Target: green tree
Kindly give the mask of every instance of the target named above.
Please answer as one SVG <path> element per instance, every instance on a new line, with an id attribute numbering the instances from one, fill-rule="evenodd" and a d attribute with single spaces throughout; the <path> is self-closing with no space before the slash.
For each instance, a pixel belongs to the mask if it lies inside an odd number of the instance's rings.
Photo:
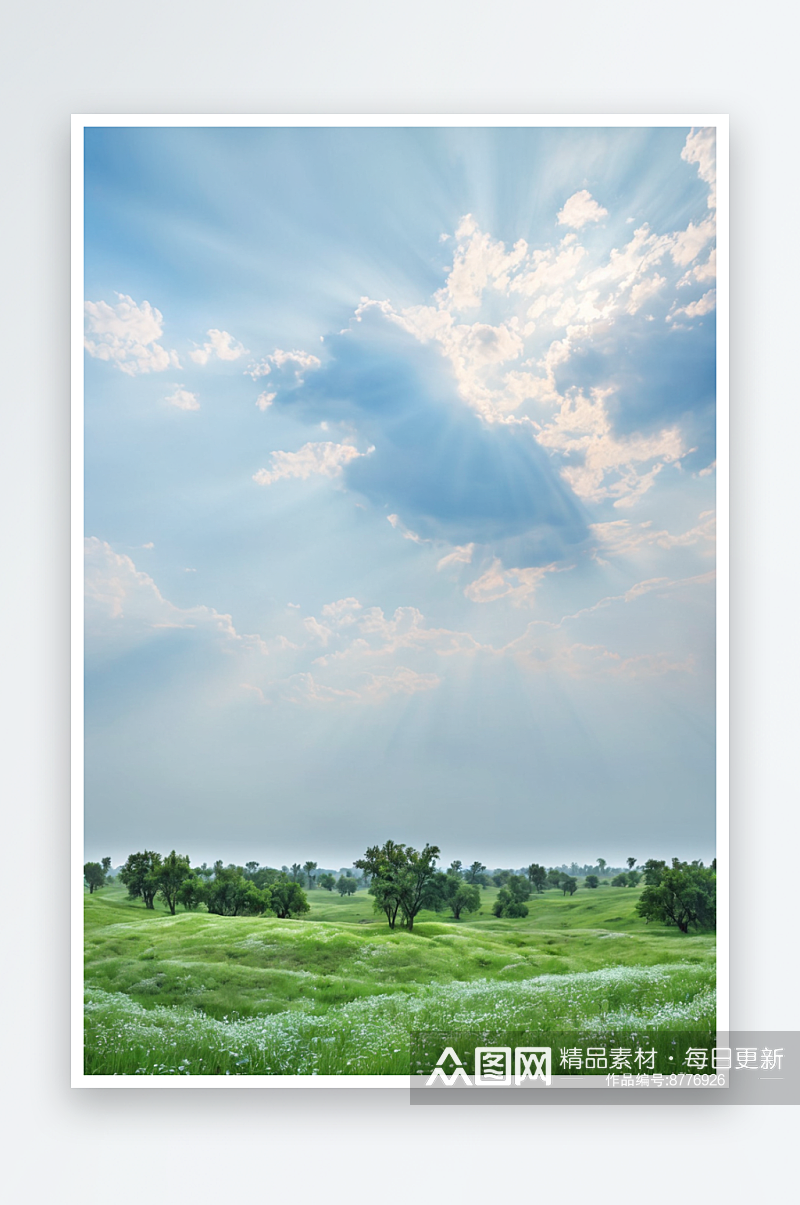
<path id="1" fill-rule="evenodd" d="M 564 873 L 556 868 L 551 868 L 547 871 L 546 880 L 546 887 L 551 888 L 559 888 Z"/>
<path id="2" fill-rule="evenodd" d="M 467 883 L 462 879 L 448 874 L 446 878 L 445 899 L 448 907 L 457 921 L 463 913 L 470 913 L 475 912 L 480 908 L 481 898 L 480 887 Z"/>
<path id="3" fill-rule="evenodd" d="M 607 865 L 606 859 L 601 858 L 596 859 L 596 864 L 598 865 L 601 875 L 603 874 Z"/>
<path id="4" fill-rule="evenodd" d="M 697 929 L 716 929 L 716 873 L 712 867 L 705 868 L 700 861 L 689 864 L 673 859 L 672 867 L 664 871 L 657 885 L 645 885 L 637 905 L 637 912 L 647 920 L 658 920 L 669 925 L 675 925 L 686 934 L 691 924 Z"/>
<path id="5" fill-rule="evenodd" d="M 342 897 L 346 895 L 351 895 L 355 893 L 357 889 L 357 883 L 354 877 L 350 876 L 342 875 L 336 884 L 336 888 Z"/>
<path id="6" fill-rule="evenodd" d="M 465 872 L 465 878 L 467 882 L 474 885 L 479 883 L 487 868 L 483 864 L 475 860 Z"/>
<path id="7" fill-rule="evenodd" d="M 491 876 L 492 882 L 496 887 L 504 887 L 513 873 L 511 870 L 501 870 Z"/>
<path id="8" fill-rule="evenodd" d="M 307 877 L 309 889 L 314 886 L 314 871 L 316 871 L 318 864 L 313 861 L 308 861 L 303 865 L 303 869 Z"/>
<path id="9" fill-rule="evenodd" d="M 620 873 L 611 880 L 611 885 L 617 887 L 628 887 L 628 878 L 626 873 Z"/>
<path id="10" fill-rule="evenodd" d="M 325 873 L 318 878 L 318 886 L 328 891 L 332 891 L 336 884 L 336 880 L 333 874 Z"/>
<path id="11" fill-rule="evenodd" d="M 547 873 L 544 867 L 533 862 L 527 869 L 527 874 L 530 881 L 538 894 L 543 891 L 547 878 Z"/>
<path id="12" fill-rule="evenodd" d="M 531 885 L 525 877 L 511 874 L 498 894 L 498 898 L 493 906 L 493 911 L 496 916 L 506 918 L 521 918 L 528 915 L 527 901 L 531 893 Z"/>
<path id="13" fill-rule="evenodd" d="M 437 873 L 435 864 L 440 854 L 438 847 L 426 843 L 422 851 L 388 840 L 383 847 L 370 847 L 363 858 L 356 861 L 355 866 L 370 873 L 371 881 L 369 891 L 374 896 L 376 909 L 384 912 L 391 928 L 395 927 L 398 914 L 402 916 L 402 923 L 411 931 L 416 916 L 423 907 L 435 906 L 439 891 L 436 880 Z"/>
<path id="14" fill-rule="evenodd" d="M 177 855 L 173 849 L 170 854 L 165 857 L 155 872 L 158 893 L 167 905 L 171 914 L 175 916 L 176 904 L 178 900 L 178 893 L 183 882 L 191 873 L 189 857 Z"/>
<path id="15" fill-rule="evenodd" d="M 154 851 L 146 851 L 130 854 L 118 877 L 128 889 L 129 899 L 142 898 L 147 909 L 153 910 L 155 897 L 159 886 L 156 872 L 161 864 L 161 855 Z"/>
<path id="16" fill-rule="evenodd" d="M 596 889 L 599 885 L 599 879 L 597 875 L 593 874 L 589 874 L 585 877 L 584 884 L 587 888 Z"/>
<path id="17" fill-rule="evenodd" d="M 102 869 L 107 879 L 111 875 L 111 857 L 103 857 L 101 865 L 102 865 Z"/>
<path id="18" fill-rule="evenodd" d="M 187 910 L 196 910 L 205 900 L 206 882 L 192 871 L 182 882 L 177 892 L 177 901 Z"/>
<path id="19" fill-rule="evenodd" d="M 92 862 L 87 862 L 83 868 L 84 879 L 89 889 L 90 894 L 104 886 L 106 881 L 106 876 L 103 867 L 100 863 Z"/>
<path id="20" fill-rule="evenodd" d="M 288 877 L 293 881 L 298 883 L 302 883 L 303 867 L 298 863 L 294 863 L 290 868 Z"/>
<path id="21" fill-rule="evenodd" d="M 626 862 L 629 870 L 633 870 L 634 866 L 636 865 L 637 859 L 634 857 L 627 857 Z"/>
<path id="22" fill-rule="evenodd" d="M 260 864 L 256 861 L 248 861 L 245 865 L 244 871 L 245 877 L 251 880 L 253 879 L 257 872 Z"/>
<path id="23" fill-rule="evenodd" d="M 304 891 L 296 881 L 282 877 L 270 888 L 271 898 L 271 908 L 280 919 L 299 917 L 310 910 Z"/>
<path id="24" fill-rule="evenodd" d="M 631 869 L 627 875 L 627 879 L 629 887 L 637 887 L 642 877 L 641 872 Z"/>
<path id="25" fill-rule="evenodd" d="M 248 915 L 259 915 L 271 909 L 271 895 L 270 888 L 259 889 L 253 882 L 246 879 L 242 868 L 232 864 L 225 868 L 219 862 L 215 867 L 214 879 L 203 889 L 203 895 L 208 911 L 217 915 L 230 917 Z"/>
<path id="26" fill-rule="evenodd" d="M 561 888 L 564 895 L 568 894 L 571 896 L 577 891 L 577 880 L 572 876 L 564 874 L 561 881 Z"/>
<path id="27" fill-rule="evenodd" d="M 667 868 L 667 863 L 662 860 L 648 859 L 644 865 L 644 872 L 645 884 L 648 886 L 657 886 Z"/>

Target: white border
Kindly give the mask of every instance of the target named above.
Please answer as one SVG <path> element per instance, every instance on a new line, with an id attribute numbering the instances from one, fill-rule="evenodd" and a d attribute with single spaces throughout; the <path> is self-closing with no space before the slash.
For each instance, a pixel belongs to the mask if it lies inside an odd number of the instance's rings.
<path id="1" fill-rule="evenodd" d="M 72 903 L 71 928 L 71 1082 L 73 1087 L 157 1088 L 384 1088 L 410 1090 L 410 1076 L 86 1076 L 83 1071 L 83 885 L 81 873 L 84 844 L 83 683 L 83 299 L 83 136 L 85 127 L 242 127 L 265 128 L 344 127 L 450 127 L 527 128 L 712 126 L 716 128 L 717 182 L 717 479 L 718 560 L 717 565 L 717 703 L 716 714 L 717 770 L 716 795 L 718 902 L 716 969 L 718 1030 L 728 1031 L 730 1014 L 729 988 L 730 948 L 729 909 L 729 120 L 727 114 L 503 114 L 298 114 L 276 115 L 240 114 L 80 114 L 72 116 L 71 243 L 72 260 L 71 305 L 72 486 L 71 491 L 71 670 L 72 817 L 71 828 Z"/>

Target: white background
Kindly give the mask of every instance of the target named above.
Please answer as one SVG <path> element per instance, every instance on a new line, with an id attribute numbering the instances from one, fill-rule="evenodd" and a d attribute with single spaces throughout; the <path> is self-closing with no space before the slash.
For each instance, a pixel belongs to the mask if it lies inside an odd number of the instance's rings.
<path id="1" fill-rule="evenodd" d="M 77 1091 L 68 1088 L 69 789 L 69 117 L 72 112 L 730 113 L 731 123 L 731 447 L 732 493 L 731 1026 L 800 1028 L 796 944 L 798 572 L 796 487 L 800 421 L 793 377 L 798 278 L 796 65 L 786 6 L 771 1 L 745 10 L 729 3 L 649 4 L 576 0 L 564 5 L 456 0 L 254 2 L 33 0 L 6 11 L 0 56 L 3 138 L 0 408 L 3 564 L 2 619 L 3 980 L 0 1103 L 8 1149 L 3 1174 L 11 1199 L 139 1202 L 146 1198 L 286 1195 L 337 1202 L 495 1196 L 522 1191 L 604 1201 L 644 1192 L 653 1203 L 731 1190 L 734 1201 L 780 1188 L 790 1169 L 797 1109 L 409 1109 L 405 1092 Z"/>

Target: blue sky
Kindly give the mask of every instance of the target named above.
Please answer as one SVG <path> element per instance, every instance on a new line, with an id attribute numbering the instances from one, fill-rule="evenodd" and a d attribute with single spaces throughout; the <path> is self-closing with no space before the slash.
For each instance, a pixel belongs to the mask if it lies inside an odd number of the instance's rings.
<path id="1" fill-rule="evenodd" d="M 348 864 L 373 842 L 439 843 L 444 856 L 497 864 L 714 856 L 715 164 L 713 130 L 667 129 L 96 129 L 86 130 L 86 855 L 120 860 L 135 848 L 177 848 L 197 859 Z"/>

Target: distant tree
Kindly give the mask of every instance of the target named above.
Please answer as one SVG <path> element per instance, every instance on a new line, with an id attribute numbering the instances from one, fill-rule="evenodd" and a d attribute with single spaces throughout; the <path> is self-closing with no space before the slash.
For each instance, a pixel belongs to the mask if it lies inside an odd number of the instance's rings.
<path id="1" fill-rule="evenodd" d="M 356 861 L 355 865 L 371 875 L 370 893 L 375 897 L 375 908 L 384 912 L 391 928 L 395 927 L 398 914 L 402 916 L 402 923 L 411 931 L 416 916 L 423 907 L 435 906 L 438 893 L 436 863 L 440 854 L 439 847 L 428 844 L 420 851 L 388 840 L 383 847 L 370 847 L 363 858 Z"/>
<path id="2" fill-rule="evenodd" d="M 294 863 L 290 868 L 288 877 L 293 881 L 298 883 L 302 883 L 303 867 L 298 863 Z"/>
<path id="3" fill-rule="evenodd" d="M 606 860 L 602 858 L 597 858 L 596 863 L 600 870 L 601 876 L 605 870 L 607 864 Z"/>
<path id="4" fill-rule="evenodd" d="M 161 855 L 154 851 L 147 850 L 130 855 L 120 871 L 119 878 L 128 889 L 129 899 L 141 898 L 149 910 L 154 910 L 154 901 L 159 886 L 156 872 L 161 864 Z"/>
<path id="5" fill-rule="evenodd" d="M 307 877 L 309 888 L 312 888 L 314 884 L 314 871 L 316 871 L 318 864 L 313 861 L 307 861 L 303 866 L 303 870 Z"/>
<path id="6" fill-rule="evenodd" d="M 527 879 L 522 876 L 510 875 L 503 887 L 499 891 L 497 900 L 493 906 L 493 911 L 496 916 L 506 918 L 521 918 L 528 915 L 528 908 L 526 902 L 531 893 L 531 886 Z"/>
<path id="7" fill-rule="evenodd" d="M 194 868 L 195 875 L 207 881 L 213 878 L 214 871 L 206 865 L 205 861 L 200 867 Z"/>
<path id="8" fill-rule="evenodd" d="M 178 893 L 183 882 L 191 874 L 190 861 L 188 857 L 178 855 L 174 850 L 165 857 L 155 872 L 158 893 L 167 905 L 171 914 L 175 915 L 176 904 L 178 900 Z"/>
<path id="9" fill-rule="evenodd" d="M 577 880 L 572 876 L 564 874 L 560 885 L 564 895 L 568 894 L 571 896 L 577 891 Z"/>
<path id="10" fill-rule="evenodd" d="M 630 871 L 636 865 L 637 859 L 634 857 L 629 857 L 625 860 Z"/>
<path id="11" fill-rule="evenodd" d="M 102 864 L 95 862 L 88 862 L 84 865 L 83 872 L 85 881 L 89 888 L 90 894 L 104 886 L 106 882 L 106 876 Z"/>
<path id="12" fill-rule="evenodd" d="M 318 878 L 318 886 L 328 891 L 332 891 L 336 884 L 336 880 L 333 874 L 325 873 Z"/>
<path id="13" fill-rule="evenodd" d="M 597 875 L 593 874 L 589 874 L 585 877 L 584 884 L 587 888 L 596 889 L 599 885 L 599 879 Z"/>
<path id="14" fill-rule="evenodd" d="M 203 895 L 208 911 L 216 915 L 227 916 L 258 915 L 271 909 L 271 899 L 270 888 L 259 889 L 254 883 L 245 878 L 243 868 L 232 865 L 216 870 L 213 881 L 204 887 Z"/>
<path id="15" fill-rule="evenodd" d="M 547 888 L 559 888 L 563 876 L 563 872 L 557 868 L 550 868 L 547 873 L 545 884 Z"/>
<path id="16" fill-rule="evenodd" d="M 530 881 L 538 894 L 543 891 L 547 878 L 547 873 L 544 867 L 533 862 L 527 869 L 527 874 Z"/>
<path id="17" fill-rule="evenodd" d="M 700 929 L 716 929 L 716 874 L 714 869 L 698 863 L 689 864 L 673 859 L 672 867 L 664 871 L 658 885 L 646 885 L 637 904 L 637 913 L 648 920 L 659 920 L 669 925 L 676 925 L 682 933 L 687 933 L 690 925 Z"/>
<path id="18" fill-rule="evenodd" d="M 476 885 L 467 883 L 459 876 L 451 876 L 449 873 L 446 877 L 448 881 L 445 896 L 447 906 L 456 920 L 460 919 L 462 913 L 470 913 L 475 912 L 479 909 L 481 900 L 480 888 Z"/>
<path id="19" fill-rule="evenodd" d="M 304 892 L 296 881 L 281 878 L 269 889 L 271 898 L 270 902 L 272 911 L 281 919 L 297 917 L 309 911 L 309 906 Z"/>
<path id="20" fill-rule="evenodd" d="M 462 867 L 462 862 L 459 860 L 453 860 L 448 868 L 449 872 L 452 872 L 457 875 L 461 877 Z"/>
<path id="21" fill-rule="evenodd" d="M 205 900 L 206 882 L 192 871 L 182 882 L 177 893 L 177 901 L 187 910 L 195 910 Z"/>
<path id="22" fill-rule="evenodd" d="M 620 873 L 611 880 L 611 885 L 617 887 L 628 887 L 628 878 L 626 873 Z"/>
<path id="23" fill-rule="evenodd" d="M 355 879 L 351 876 L 345 876 L 341 876 L 336 884 L 336 888 L 342 897 L 346 895 L 351 895 L 355 893 L 357 889 L 357 884 Z"/>
<path id="24" fill-rule="evenodd" d="M 483 864 L 475 860 L 465 872 L 465 878 L 468 883 L 476 884 L 480 881 L 480 877 L 485 873 L 487 868 Z"/>
<path id="25" fill-rule="evenodd" d="M 491 876 L 493 884 L 497 887 L 503 887 L 507 883 L 513 872 L 510 870 L 500 870 Z"/>
<path id="26" fill-rule="evenodd" d="M 248 861 L 245 865 L 245 877 L 252 880 L 258 870 L 260 864 L 256 861 Z"/>
<path id="27" fill-rule="evenodd" d="M 110 877 L 111 873 L 111 857 L 103 857 L 101 863 L 104 874 L 106 878 Z"/>
<path id="28" fill-rule="evenodd" d="M 657 886 L 667 868 L 666 862 L 662 860 L 648 859 L 644 864 L 644 872 L 645 884 L 648 886 Z"/>
<path id="29" fill-rule="evenodd" d="M 631 869 L 627 874 L 628 887 L 637 887 L 642 877 L 641 872 Z"/>

